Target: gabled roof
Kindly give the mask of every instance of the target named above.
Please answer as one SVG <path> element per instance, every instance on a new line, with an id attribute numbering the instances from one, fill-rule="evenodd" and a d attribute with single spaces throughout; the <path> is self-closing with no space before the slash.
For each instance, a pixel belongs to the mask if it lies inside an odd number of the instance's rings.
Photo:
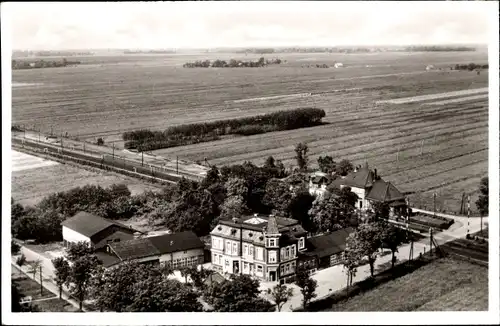
<path id="1" fill-rule="evenodd" d="M 354 228 L 347 228 L 338 230 L 331 233 L 319 236 L 313 237 L 307 239 L 309 251 L 307 253 L 316 255 L 321 258 L 335 254 L 344 251 L 346 246 L 346 240 L 349 235 L 354 232 Z"/>
<path id="2" fill-rule="evenodd" d="M 402 200 L 404 200 L 404 196 L 392 183 L 379 179 L 373 185 L 366 197 L 367 199 L 382 202 L 392 202 Z"/>
<path id="3" fill-rule="evenodd" d="M 204 244 L 196 234 L 191 231 L 185 231 L 183 232 L 175 233 L 146 238 L 153 244 L 161 254 L 170 253 L 179 251 L 183 251 L 198 248 L 204 248 Z"/>
<path id="4" fill-rule="evenodd" d="M 351 172 L 344 178 L 338 179 L 335 181 L 335 185 L 342 185 L 351 187 L 355 187 L 364 189 L 372 186 L 375 180 L 375 176 L 374 172 L 369 169 L 367 165 L 366 165 L 355 172 Z"/>
<path id="5" fill-rule="evenodd" d="M 111 249 L 121 260 L 134 259 L 157 255 L 161 255 L 160 254 L 159 250 L 150 242 L 148 238 L 141 238 L 120 242 L 108 244 Z"/>
<path id="6" fill-rule="evenodd" d="M 113 225 L 121 227 L 121 228 L 130 230 L 134 233 L 136 231 L 120 223 L 103 218 L 86 212 L 80 211 L 72 217 L 66 220 L 61 223 L 62 225 L 87 237 L 91 238 L 91 237 Z"/>
<path id="7" fill-rule="evenodd" d="M 110 249 L 122 260 L 143 258 L 146 257 L 153 256 L 199 248 L 203 249 L 205 245 L 193 232 L 189 231 L 184 232 L 159 235 L 159 236 L 139 238 L 126 241 L 113 243 L 109 244 Z"/>

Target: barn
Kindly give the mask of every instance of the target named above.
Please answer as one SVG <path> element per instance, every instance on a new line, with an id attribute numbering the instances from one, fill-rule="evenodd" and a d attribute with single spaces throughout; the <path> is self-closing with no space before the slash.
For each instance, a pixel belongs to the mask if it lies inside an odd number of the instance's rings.
<path id="1" fill-rule="evenodd" d="M 80 211 L 72 217 L 62 222 L 62 226 L 63 242 L 65 247 L 68 247 L 79 242 L 87 242 L 90 246 L 96 250 L 104 247 L 109 243 L 129 240 L 134 238 L 134 233 L 138 231 L 115 221 L 110 220 L 85 212 Z"/>

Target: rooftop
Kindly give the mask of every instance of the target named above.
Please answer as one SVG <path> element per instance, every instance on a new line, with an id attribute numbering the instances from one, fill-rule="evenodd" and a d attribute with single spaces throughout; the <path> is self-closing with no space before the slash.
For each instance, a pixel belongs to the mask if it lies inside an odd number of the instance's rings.
<path id="1" fill-rule="evenodd" d="M 312 237 L 307 239 L 309 249 L 310 249 L 308 253 L 316 255 L 321 258 L 324 257 L 339 253 L 345 250 L 346 244 L 346 240 L 349 235 L 354 232 L 354 228 L 346 228 L 344 229 L 338 230 L 331 233 L 319 236 Z"/>
<path id="2" fill-rule="evenodd" d="M 86 212 L 80 211 L 72 217 L 66 220 L 61 223 L 62 225 L 71 229 L 85 236 L 90 238 L 109 227 L 114 225 L 131 231 L 136 233 L 136 230 L 134 230 L 129 227 L 118 222 L 109 220 L 99 216 Z"/>

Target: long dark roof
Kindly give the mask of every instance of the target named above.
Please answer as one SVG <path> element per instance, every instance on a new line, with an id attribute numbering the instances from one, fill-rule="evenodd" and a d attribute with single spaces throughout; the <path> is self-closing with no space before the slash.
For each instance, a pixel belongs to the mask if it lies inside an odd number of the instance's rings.
<path id="1" fill-rule="evenodd" d="M 109 244 L 109 246 L 121 260 L 144 258 L 145 257 L 165 254 L 199 248 L 204 248 L 204 244 L 192 231 L 186 231 L 184 232 L 169 234 L 165 234 L 157 236 L 134 239 L 126 241 L 113 243 Z"/>
<path id="2" fill-rule="evenodd" d="M 308 252 L 310 254 L 314 254 L 321 258 L 324 257 L 339 253 L 345 250 L 347 237 L 355 230 L 352 228 L 346 228 L 344 229 L 338 230 L 328 234 L 309 238 L 307 240 L 309 249 Z"/>
<path id="3" fill-rule="evenodd" d="M 62 222 L 62 225 L 67 227 L 81 234 L 90 238 L 100 232 L 104 230 L 113 225 L 121 227 L 121 228 L 130 230 L 134 233 L 136 231 L 120 223 L 103 218 L 86 212 L 80 211 L 72 217 Z"/>
<path id="4" fill-rule="evenodd" d="M 392 183 L 379 179 L 373 185 L 366 197 L 368 199 L 377 201 L 382 202 L 392 202 L 397 201 L 404 200 L 404 196 Z"/>
<path id="5" fill-rule="evenodd" d="M 342 185 L 352 187 L 363 188 L 367 188 L 372 186 L 375 180 L 375 175 L 373 171 L 371 171 L 366 165 L 355 172 L 349 173 L 345 178 L 341 178 L 334 181 L 334 185 L 338 186 Z"/>

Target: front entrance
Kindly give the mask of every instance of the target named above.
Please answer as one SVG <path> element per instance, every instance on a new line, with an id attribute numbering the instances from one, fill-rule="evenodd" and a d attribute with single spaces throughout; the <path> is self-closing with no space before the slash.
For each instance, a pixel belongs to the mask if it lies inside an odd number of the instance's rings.
<path id="1" fill-rule="evenodd" d="M 276 271 L 270 271 L 269 274 L 269 281 L 274 282 L 276 281 Z"/>

